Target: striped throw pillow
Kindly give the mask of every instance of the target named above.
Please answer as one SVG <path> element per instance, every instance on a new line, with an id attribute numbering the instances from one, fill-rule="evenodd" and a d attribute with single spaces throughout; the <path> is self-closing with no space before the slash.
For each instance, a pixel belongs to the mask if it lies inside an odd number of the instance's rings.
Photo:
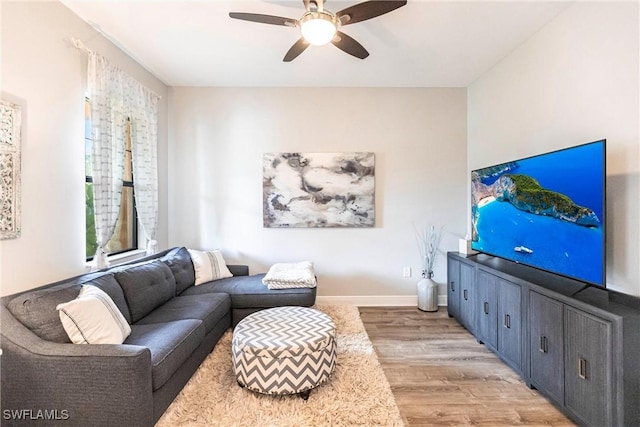
<path id="1" fill-rule="evenodd" d="M 195 284 L 196 286 L 204 283 L 233 276 L 226 265 L 220 250 L 206 251 L 201 251 L 188 249 L 190 255 L 194 266 L 195 274 Z"/>
<path id="2" fill-rule="evenodd" d="M 75 344 L 122 344 L 131 331 L 130 326 L 109 295 L 96 286 L 90 285 L 83 285 L 77 298 L 71 301 L 57 305 L 57 308 L 62 324 L 70 339 Z"/>

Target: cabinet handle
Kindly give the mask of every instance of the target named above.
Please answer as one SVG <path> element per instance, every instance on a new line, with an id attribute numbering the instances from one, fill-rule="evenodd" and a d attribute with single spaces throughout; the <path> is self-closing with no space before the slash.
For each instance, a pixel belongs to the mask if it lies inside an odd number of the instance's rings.
<path id="1" fill-rule="evenodd" d="M 510 316 L 509 314 L 505 314 L 504 319 L 504 327 L 508 329 L 510 329 Z"/>
<path id="2" fill-rule="evenodd" d="M 484 302 L 484 314 L 489 314 L 489 306 L 488 302 Z"/>
<path id="3" fill-rule="evenodd" d="M 463 291 L 463 297 L 465 301 L 468 300 L 468 291 L 469 290 L 465 289 Z"/>
<path id="4" fill-rule="evenodd" d="M 452 292 L 455 292 L 455 283 L 456 282 L 452 281 L 450 283 L 450 288 Z"/>
<path id="5" fill-rule="evenodd" d="M 545 336 L 540 336 L 539 345 L 539 351 L 542 353 L 547 353 L 548 351 L 547 337 Z"/>
<path id="6" fill-rule="evenodd" d="M 587 363 L 586 359 L 580 358 L 578 358 L 578 377 L 581 379 L 586 380 L 587 378 Z"/>

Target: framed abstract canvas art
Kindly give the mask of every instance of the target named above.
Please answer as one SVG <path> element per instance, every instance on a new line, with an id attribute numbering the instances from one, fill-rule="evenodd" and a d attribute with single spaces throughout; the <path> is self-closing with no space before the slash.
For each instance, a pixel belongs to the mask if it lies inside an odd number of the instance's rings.
<path id="1" fill-rule="evenodd" d="M 375 223 L 375 153 L 365 152 L 354 153 L 265 153 L 263 161 L 263 225 L 267 228 L 340 227 L 373 227 Z"/>

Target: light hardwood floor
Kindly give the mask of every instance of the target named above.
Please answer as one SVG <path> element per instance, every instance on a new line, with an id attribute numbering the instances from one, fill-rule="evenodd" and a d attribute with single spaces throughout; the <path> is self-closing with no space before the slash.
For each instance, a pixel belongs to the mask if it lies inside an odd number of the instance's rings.
<path id="1" fill-rule="evenodd" d="M 575 425 L 535 390 L 530 390 L 516 373 L 483 345 L 478 343 L 472 335 L 455 320 L 448 317 L 445 307 L 440 307 L 438 312 L 426 313 L 412 307 L 360 307 L 361 317 L 376 351 L 378 358 L 390 384 L 404 422 L 408 426 L 450 426 L 454 425 L 495 426 L 571 426 Z"/>

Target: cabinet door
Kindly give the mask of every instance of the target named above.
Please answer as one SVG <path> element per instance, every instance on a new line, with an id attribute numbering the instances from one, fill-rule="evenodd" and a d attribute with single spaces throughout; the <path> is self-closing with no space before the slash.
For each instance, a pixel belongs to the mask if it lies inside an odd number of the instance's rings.
<path id="1" fill-rule="evenodd" d="M 480 270 L 478 275 L 476 301 L 477 319 L 477 333 L 479 340 L 490 346 L 494 349 L 498 349 L 497 321 L 498 321 L 497 298 L 497 277 Z"/>
<path id="2" fill-rule="evenodd" d="M 595 426 L 608 426 L 612 424 L 611 390 L 612 372 L 610 348 L 612 344 L 611 337 L 611 323 L 603 320 L 565 305 L 565 406 L 588 425 Z"/>
<path id="3" fill-rule="evenodd" d="M 475 313 L 474 306 L 474 290 L 475 268 L 471 265 L 464 263 L 460 263 L 460 291 L 461 289 L 459 310 L 460 314 L 459 319 L 461 322 L 468 330 L 473 331 L 474 327 L 474 317 Z"/>
<path id="4" fill-rule="evenodd" d="M 522 322 L 522 305 L 521 287 L 514 283 L 501 279 L 497 279 L 498 287 L 498 314 L 497 318 L 498 322 L 498 351 L 503 357 L 508 362 L 517 370 L 521 370 L 522 346 L 522 332 L 521 328 Z"/>
<path id="5" fill-rule="evenodd" d="M 449 316 L 459 319 L 460 289 L 460 262 L 452 259 L 448 259 L 448 278 L 447 301 L 447 308 Z"/>
<path id="6" fill-rule="evenodd" d="M 530 360 L 530 377 L 533 384 L 538 388 L 542 390 L 551 398 L 562 405 L 564 404 L 564 362 L 563 329 L 563 303 L 535 292 L 531 291 L 529 295 Z"/>

